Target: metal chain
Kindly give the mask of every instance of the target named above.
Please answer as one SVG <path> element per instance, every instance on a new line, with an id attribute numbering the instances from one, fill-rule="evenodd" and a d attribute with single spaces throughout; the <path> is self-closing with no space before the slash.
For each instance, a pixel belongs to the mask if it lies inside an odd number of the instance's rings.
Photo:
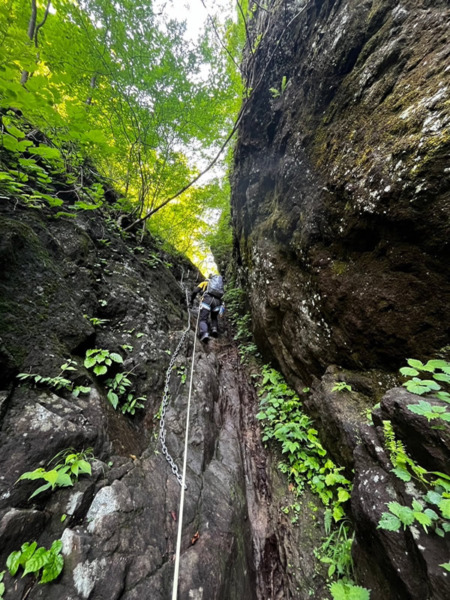
<path id="1" fill-rule="evenodd" d="M 161 443 L 162 452 L 169 464 L 181 487 L 182 485 L 182 476 L 179 472 L 178 468 L 167 448 L 165 441 L 166 436 L 165 425 L 165 415 L 169 400 L 169 388 L 171 373 L 177 356 L 188 333 L 189 333 L 191 326 L 191 315 L 188 307 L 188 323 L 187 327 L 184 331 L 177 347 L 171 358 L 166 374 L 161 411 L 160 426 L 159 438 Z M 188 293 L 186 289 L 186 301 L 188 305 Z"/>

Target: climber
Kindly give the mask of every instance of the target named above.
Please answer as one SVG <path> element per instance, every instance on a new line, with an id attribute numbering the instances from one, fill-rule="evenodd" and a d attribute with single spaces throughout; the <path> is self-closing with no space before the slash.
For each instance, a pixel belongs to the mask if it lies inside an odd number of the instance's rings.
<path id="1" fill-rule="evenodd" d="M 191 309 L 195 298 L 199 292 L 202 296 L 200 305 L 199 324 L 199 339 L 206 344 L 209 340 L 209 332 L 208 319 L 210 316 L 211 324 L 211 337 L 218 337 L 218 317 L 224 307 L 223 306 L 222 298 L 224 294 L 223 278 L 219 275 L 215 275 L 211 274 L 208 279 L 199 284 L 194 290 L 191 295 L 190 302 Z"/>

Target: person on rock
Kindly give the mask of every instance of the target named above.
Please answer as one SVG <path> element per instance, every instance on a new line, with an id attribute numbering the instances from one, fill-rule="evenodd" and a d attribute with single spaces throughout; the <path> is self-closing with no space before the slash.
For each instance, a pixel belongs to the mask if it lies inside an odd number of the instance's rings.
<path id="1" fill-rule="evenodd" d="M 215 275 L 211 274 L 208 279 L 199 284 L 192 292 L 190 300 L 190 307 L 192 308 L 195 297 L 199 294 L 202 294 L 200 305 L 199 324 L 199 339 L 206 344 L 209 340 L 210 332 L 212 337 L 218 337 L 218 317 L 223 309 L 223 305 L 222 298 L 224 294 L 224 289 L 223 278 L 219 275 Z M 211 323 L 211 327 L 209 331 L 209 319 Z"/>

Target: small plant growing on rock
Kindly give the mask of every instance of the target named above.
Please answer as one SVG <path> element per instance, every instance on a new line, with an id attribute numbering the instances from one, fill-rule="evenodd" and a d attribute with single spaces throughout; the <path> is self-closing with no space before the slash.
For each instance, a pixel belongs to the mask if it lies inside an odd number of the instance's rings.
<path id="1" fill-rule="evenodd" d="M 269 90 L 271 93 L 273 98 L 277 98 L 283 95 L 286 89 L 288 81 L 286 76 L 283 76 L 281 83 L 281 86 L 279 91 L 278 89 L 273 87 L 269 88 Z"/>
<path id="2" fill-rule="evenodd" d="M 378 527 L 394 533 L 413 525 L 420 525 L 427 534 L 429 528 L 433 528 L 434 532 L 442 538 L 450 531 L 450 477 L 441 472 L 430 472 L 414 462 L 407 454 L 401 442 L 396 440 L 392 426 L 389 421 L 383 421 L 385 446 L 389 453 L 391 462 L 395 468 L 391 470 L 401 481 L 408 482 L 414 477 L 426 490 L 413 498 L 411 506 L 402 505 L 397 502 L 390 502 L 386 505 L 388 510 L 382 514 Z"/>
<path id="3" fill-rule="evenodd" d="M 344 381 L 345 382 L 336 382 L 333 387 L 331 391 L 333 392 L 338 391 L 338 392 L 347 391 L 352 391 L 352 387 Z"/>
<path id="4" fill-rule="evenodd" d="M 370 591 L 360 586 L 356 586 L 351 583 L 343 581 L 338 581 L 330 584 L 330 590 L 333 600 L 370 600 Z"/>
<path id="5" fill-rule="evenodd" d="M 338 576 L 353 579 L 353 562 L 351 552 L 351 548 L 353 543 L 354 535 L 350 533 L 350 524 L 348 520 L 344 520 L 340 523 L 338 528 L 331 532 L 331 520 L 327 520 L 325 524 L 327 536 L 320 548 L 314 551 L 315 556 L 322 562 L 329 565 L 328 572 L 328 577 L 330 578 L 337 574 Z"/>
<path id="6" fill-rule="evenodd" d="M 17 481 L 26 480 L 34 480 L 43 479 L 46 483 L 34 491 L 29 500 L 50 488 L 53 490 L 57 487 L 64 487 L 73 486 L 78 479 L 79 475 L 84 474 L 91 475 L 92 471 L 89 461 L 94 458 L 91 447 L 85 451 L 77 453 L 72 449 L 65 450 L 59 453 L 51 460 L 49 464 L 58 459 L 64 462 L 58 462 L 50 471 L 43 468 L 38 468 L 31 472 L 26 472 L 21 475 Z"/>
<path id="7" fill-rule="evenodd" d="M 412 378 L 401 384 L 410 392 L 417 395 L 427 395 L 448 404 L 450 400 L 450 363 L 440 359 L 430 360 L 425 364 L 419 360 L 413 359 L 407 360 L 409 366 L 400 368 L 400 373 L 406 377 Z M 437 405 L 425 400 L 421 400 L 416 404 L 412 404 L 408 405 L 408 409 L 412 412 L 425 417 L 429 422 L 437 419 L 443 421 L 450 422 L 450 412 L 448 412 L 445 405 Z M 425 373 L 426 378 L 422 379 Z"/>
<path id="8" fill-rule="evenodd" d="M 62 545 L 62 540 L 55 540 L 49 550 L 44 547 L 37 548 L 37 542 L 27 543 L 23 544 L 20 550 L 12 552 L 7 559 L 6 565 L 11 576 L 15 576 L 19 568 L 22 567 L 24 571 L 22 577 L 30 573 L 38 575 L 40 572 L 40 578 L 39 583 L 42 584 L 50 582 L 57 578 L 61 572 L 64 566 L 64 560 L 61 555 Z"/>
<path id="9" fill-rule="evenodd" d="M 124 395 L 129 387 L 131 386 L 131 380 L 126 376 L 130 373 L 118 373 L 115 377 L 106 381 L 106 387 L 109 388 L 107 396 L 114 409 L 116 409 L 119 403 L 119 397 Z M 145 408 L 143 403 L 147 399 L 143 397 L 135 398 L 132 393 L 128 393 L 124 402 L 120 408 L 123 414 L 129 413 L 129 414 L 134 415 L 136 410 L 140 408 Z"/>
<path id="10" fill-rule="evenodd" d="M 3 600 L 3 595 L 5 592 L 5 586 L 3 582 L 3 579 L 5 571 L 1 571 L 3 572 L 0 572 L 0 600 Z"/>
<path id="11" fill-rule="evenodd" d="M 109 366 L 111 366 L 113 361 L 122 364 L 124 359 L 117 353 L 112 353 L 106 349 L 91 349 L 86 351 L 86 356 L 84 362 L 84 366 L 88 369 L 92 369 L 96 375 L 102 375 L 106 374 Z"/>
<path id="12" fill-rule="evenodd" d="M 86 394 L 90 392 L 91 388 L 86 386 L 74 386 L 74 383 L 65 376 L 65 373 L 69 371 L 76 371 L 76 362 L 70 358 L 60 367 L 61 371 L 56 377 L 48 377 L 34 373 L 18 373 L 17 378 L 22 381 L 30 381 L 35 385 L 46 386 L 56 390 L 65 389 L 70 392 L 75 396 L 77 396 L 81 393 Z"/>
<path id="13" fill-rule="evenodd" d="M 108 322 L 109 322 L 109 319 L 103 319 L 95 317 L 90 317 L 86 314 L 82 315 L 88 320 L 89 320 L 94 327 L 98 326 L 101 327 Z"/>
<path id="14" fill-rule="evenodd" d="M 435 397 L 445 402 L 450 403 L 450 392 L 445 389 L 450 383 L 450 363 L 443 360 L 430 360 L 424 365 L 420 360 L 412 359 L 408 359 L 407 362 L 409 366 L 400 368 L 400 373 L 405 376 L 413 378 L 401 384 L 410 392 L 418 395 L 431 394 Z M 429 375 L 427 378 L 422 379 L 423 374 Z"/>

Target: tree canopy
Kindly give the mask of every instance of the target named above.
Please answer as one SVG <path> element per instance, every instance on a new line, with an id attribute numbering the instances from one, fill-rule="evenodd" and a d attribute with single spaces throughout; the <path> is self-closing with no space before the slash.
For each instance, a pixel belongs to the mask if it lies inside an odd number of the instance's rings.
<path id="1" fill-rule="evenodd" d="M 152 213 L 149 227 L 180 250 L 201 260 L 202 246 L 192 247 L 192 239 L 205 234 L 214 220 L 214 210 L 223 208 L 227 202 L 226 184 L 219 175 L 202 186 L 188 187 L 219 148 L 229 132 L 240 105 L 242 86 L 236 67 L 243 40 L 242 26 L 229 19 L 220 21 L 211 17 L 198 41 L 185 38 L 186 23 L 171 18 L 150 0 L 13 0 L 0 0 L 0 109 L 2 116 L 1 147 L 16 154 L 24 183 L 27 169 L 36 169 L 36 164 L 28 163 L 36 154 L 56 164 L 71 164 L 74 172 L 73 188 L 82 190 L 86 165 L 91 165 L 119 192 L 121 208 L 130 211 L 133 219 Z M 17 119 L 18 114 L 46 137 L 44 143 L 30 142 L 30 130 L 25 136 Z M 78 204 L 78 208 L 92 209 L 100 199 L 94 187 Z M 166 201 L 187 187 L 186 191 L 166 206 Z M 72 165 L 85 165 L 77 171 Z M 33 143 L 33 156 L 28 152 Z"/>

